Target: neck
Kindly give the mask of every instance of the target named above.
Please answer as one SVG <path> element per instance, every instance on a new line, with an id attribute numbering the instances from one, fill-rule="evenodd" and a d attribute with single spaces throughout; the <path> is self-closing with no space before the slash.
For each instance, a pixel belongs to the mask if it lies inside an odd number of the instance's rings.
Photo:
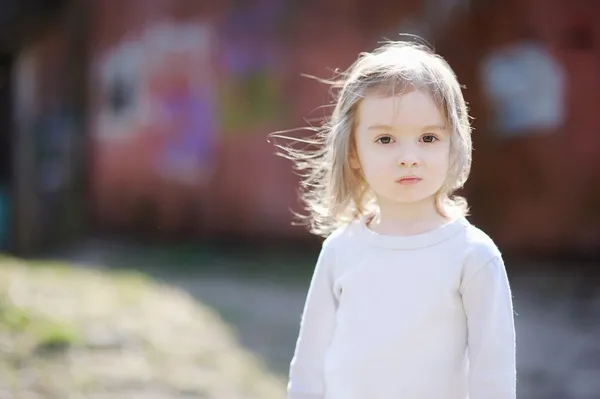
<path id="1" fill-rule="evenodd" d="M 435 203 L 435 198 L 431 197 L 421 201 L 408 203 L 389 202 L 384 200 L 378 200 L 378 211 L 369 225 L 372 230 L 380 234 L 399 235 L 411 235 L 424 233 L 438 227 L 447 222 L 447 218 L 440 214 Z"/>

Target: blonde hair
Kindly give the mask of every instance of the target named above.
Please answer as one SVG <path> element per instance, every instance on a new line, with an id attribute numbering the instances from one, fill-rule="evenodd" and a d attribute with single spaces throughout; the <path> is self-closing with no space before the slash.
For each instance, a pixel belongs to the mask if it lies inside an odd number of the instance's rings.
<path id="1" fill-rule="evenodd" d="M 426 46 L 406 41 L 388 41 L 371 53 L 362 53 L 349 69 L 339 74 L 339 79 L 327 81 L 334 88 L 335 107 L 329 119 L 320 127 L 309 127 L 317 134 L 307 139 L 293 138 L 275 132 L 272 136 L 291 140 L 295 143 L 304 144 L 303 149 L 293 146 L 276 145 L 282 152 L 277 154 L 293 161 L 301 179 L 301 196 L 309 215 L 296 215 L 306 221 L 311 232 L 325 237 L 339 227 L 362 217 L 373 210 L 374 198 L 360 172 L 350 166 L 350 160 L 354 153 L 353 131 L 357 109 L 362 99 L 368 94 L 384 90 L 388 94 L 400 93 L 412 89 L 428 93 L 444 113 L 451 132 L 451 162 L 445 182 L 436 196 L 436 206 L 439 213 L 447 217 L 465 216 L 468 211 L 466 199 L 451 194 L 463 186 L 470 172 L 472 147 L 471 132 L 467 107 L 455 73 L 446 61 Z"/>

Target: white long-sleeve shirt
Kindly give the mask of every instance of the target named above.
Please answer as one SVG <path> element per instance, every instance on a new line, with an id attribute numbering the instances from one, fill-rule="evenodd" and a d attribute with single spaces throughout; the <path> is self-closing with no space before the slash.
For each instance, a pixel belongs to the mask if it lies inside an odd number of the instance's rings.
<path id="1" fill-rule="evenodd" d="M 464 219 L 459 219 L 427 233 L 410 236 L 392 236 L 375 234 L 367 226 L 365 220 L 357 221 L 338 230 L 325 240 L 310 286 L 301 320 L 299 336 L 290 369 L 288 399 L 514 399 L 516 395 L 515 334 L 511 291 L 501 255 L 495 244 L 487 235 Z"/>

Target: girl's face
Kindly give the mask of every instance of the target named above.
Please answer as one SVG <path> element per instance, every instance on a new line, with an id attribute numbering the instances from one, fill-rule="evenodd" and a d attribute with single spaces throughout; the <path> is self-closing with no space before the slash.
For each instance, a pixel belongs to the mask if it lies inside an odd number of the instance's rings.
<path id="1" fill-rule="evenodd" d="M 413 89 L 400 95 L 388 96 L 374 94 L 365 96 L 358 108 L 354 134 L 356 157 L 351 160 L 351 167 L 361 170 L 366 182 L 375 195 L 379 203 L 404 204 L 425 201 L 435 201 L 435 195 L 445 182 L 450 162 L 450 132 L 443 114 L 428 94 Z"/>

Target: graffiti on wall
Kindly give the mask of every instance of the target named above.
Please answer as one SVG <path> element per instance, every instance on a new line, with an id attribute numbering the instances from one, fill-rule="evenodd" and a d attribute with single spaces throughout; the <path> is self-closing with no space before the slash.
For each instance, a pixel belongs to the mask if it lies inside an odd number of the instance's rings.
<path id="1" fill-rule="evenodd" d="M 169 180 L 192 185 L 200 183 L 210 174 L 214 160 L 214 148 L 218 128 L 216 119 L 212 35 L 208 25 L 198 23 L 165 23 L 152 26 L 134 37 L 125 39 L 104 54 L 97 66 L 100 83 L 101 100 L 95 128 L 95 138 L 107 145 L 136 147 L 140 151 L 132 152 L 130 162 L 148 162 L 147 168 L 139 168 Z"/>
<path id="2" fill-rule="evenodd" d="M 233 7 L 228 13 L 220 30 L 220 35 L 223 39 L 220 43 L 220 66 L 224 74 L 220 95 L 222 102 L 221 112 L 223 130 L 229 132 L 246 132 L 262 125 L 279 120 L 285 115 L 284 83 L 286 50 L 281 27 L 289 7 L 280 0 L 260 0 L 251 5 L 241 2 Z"/>

